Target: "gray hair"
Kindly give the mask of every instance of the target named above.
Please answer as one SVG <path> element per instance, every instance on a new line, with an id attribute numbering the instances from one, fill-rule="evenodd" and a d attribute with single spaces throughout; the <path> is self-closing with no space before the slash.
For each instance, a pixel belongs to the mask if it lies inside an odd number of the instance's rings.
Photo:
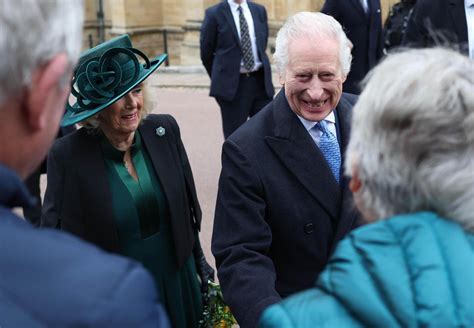
<path id="1" fill-rule="evenodd" d="M 66 53 L 71 63 L 71 68 L 76 62 L 81 48 L 83 17 L 83 0 L 0 0 L 0 47 L 2 55 L 0 62 L 0 105 L 4 103 L 8 97 L 18 96 L 23 88 L 30 85 L 33 72 L 40 66 L 46 63 L 56 55 L 60 53 Z M 65 77 L 64 84 L 69 83 Z"/>
<path id="2" fill-rule="evenodd" d="M 142 83 L 143 101 L 143 106 L 141 114 L 141 119 L 140 123 L 152 112 L 155 106 L 155 102 L 151 96 L 150 86 L 147 79 Z M 81 126 L 87 129 L 89 134 L 93 134 L 93 135 L 101 133 L 100 125 L 100 121 L 98 119 L 100 112 L 85 120 L 78 123 Z M 106 107 L 103 111 L 108 109 Z"/>
<path id="3" fill-rule="evenodd" d="M 363 213 L 370 217 L 380 219 L 403 213 L 411 213 L 419 211 L 432 211 L 458 222 L 470 231 L 474 230 L 474 62 L 454 51 L 440 48 L 411 50 L 390 55 L 370 73 L 364 82 L 365 87 L 354 109 L 351 139 L 348 147 L 345 168 L 346 174 L 356 173 L 363 184 L 354 196 Z"/>
<path id="4" fill-rule="evenodd" d="M 275 50 L 273 57 L 275 65 L 280 76 L 284 76 L 288 59 L 288 46 L 291 40 L 302 38 L 307 38 L 309 43 L 315 38 L 332 38 L 338 41 L 339 45 L 339 53 L 341 69 L 343 75 L 349 74 L 352 59 L 351 50 L 351 44 L 339 23 L 332 17 L 322 13 L 316 12 L 300 12 L 288 18 L 285 23 L 278 32 L 276 39 Z"/>

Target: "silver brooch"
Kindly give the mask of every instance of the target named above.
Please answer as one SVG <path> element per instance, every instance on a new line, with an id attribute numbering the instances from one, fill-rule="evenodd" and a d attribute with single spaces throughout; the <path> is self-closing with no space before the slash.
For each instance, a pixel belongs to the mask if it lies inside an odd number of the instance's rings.
<path id="1" fill-rule="evenodd" d="M 155 131 L 157 136 L 161 137 L 165 135 L 166 131 L 164 127 L 161 126 L 157 128 L 156 129 Z"/>

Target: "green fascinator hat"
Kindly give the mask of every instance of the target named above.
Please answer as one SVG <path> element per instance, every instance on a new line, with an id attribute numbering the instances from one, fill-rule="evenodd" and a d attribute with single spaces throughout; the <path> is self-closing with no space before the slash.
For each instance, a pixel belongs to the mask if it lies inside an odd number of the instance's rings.
<path id="1" fill-rule="evenodd" d="M 74 124 L 91 117 L 120 99 L 143 81 L 161 65 L 167 59 L 167 54 L 162 54 L 151 60 L 140 51 L 132 47 L 129 36 L 125 34 L 105 42 L 82 53 L 77 66 L 74 72 L 71 84 L 71 94 L 76 102 L 71 105 L 69 101 L 66 105 L 66 112 L 62 120 L 61 126 L 66 126 Z M 140 57 L 145 63 L 139 61 Z"/>

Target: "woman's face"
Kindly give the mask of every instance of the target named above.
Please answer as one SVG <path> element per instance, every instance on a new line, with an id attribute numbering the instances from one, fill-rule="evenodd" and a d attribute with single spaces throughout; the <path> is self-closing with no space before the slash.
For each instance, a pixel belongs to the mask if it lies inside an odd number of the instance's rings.
<path id="1" fill-rule="evenodd" d="M 138 127 L 141 120 L 142 110 L 144 101 L 143 94 L 143 86 L 140 84 L 120 99 L 99 113 L 98 120 L 99 120 L 101 129 L 113 134 L 125 135 L 135 132 Z"/>

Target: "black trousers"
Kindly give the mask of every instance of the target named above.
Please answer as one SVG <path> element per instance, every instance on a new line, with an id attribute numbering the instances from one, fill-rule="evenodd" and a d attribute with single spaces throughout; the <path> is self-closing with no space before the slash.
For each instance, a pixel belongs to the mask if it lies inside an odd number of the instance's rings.
<path id="1" fill-rule="evenodd" d="M 247 74 L 240 74 L 238 90 L 233 100 L 231 101 L 226 101 L 219 98 L 215 98 L 220 107 L 222 118 L 223 130 L 225 139 L 229 136 L 249 118 L 253 116 L 273 99 L 265 93 L 264 76 L 263 68 L 257 71 Z"/>

